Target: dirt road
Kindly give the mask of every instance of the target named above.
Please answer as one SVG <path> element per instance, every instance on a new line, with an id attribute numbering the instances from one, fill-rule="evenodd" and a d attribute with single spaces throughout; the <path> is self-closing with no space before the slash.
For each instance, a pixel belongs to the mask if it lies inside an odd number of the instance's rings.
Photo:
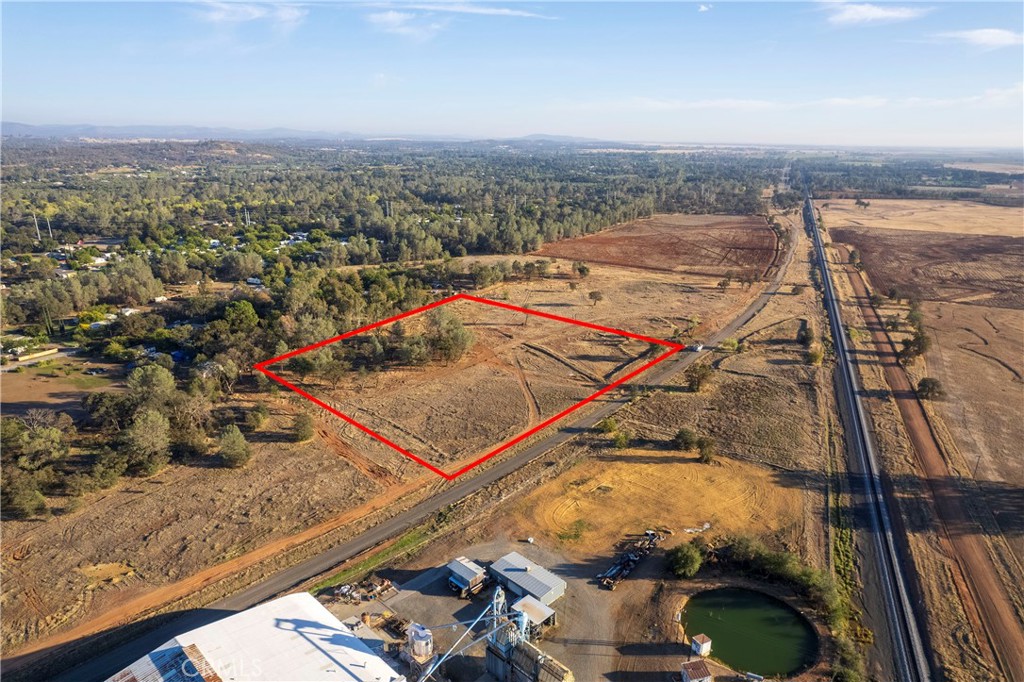
<path id="1" fill-rule="evenodd" d="M 985 545 L 983 531 L 965 507 L 922 406 L 906 373 L 897 360 L 896 351 L 879 317 L 869 301 L 869 293 L 862 274 L 850 271 L 849 278 L 871 336 L 887 382 L 898 407 L 913 446 L 917 461 L 927 483 L 948 546 L 969 589 L 968 600 L 973 601 L 964 605 L 969 614 L 974 611 L 980 615 L 982 631 L 978 632 L 979 639 L 987 640 L 994 652 L 996 662 L 1007 680 L 1024 680 L 1024 624 L 1017 618 L 1012 601 L 998 574 Z M 957 532 L 951 533 L 948 528 L 957 528 Z"/>

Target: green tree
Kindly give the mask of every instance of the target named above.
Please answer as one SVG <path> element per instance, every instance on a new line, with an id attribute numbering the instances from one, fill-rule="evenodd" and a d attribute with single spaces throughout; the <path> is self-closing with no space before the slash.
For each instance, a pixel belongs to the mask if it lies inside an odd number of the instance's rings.
<path id="1" fill-rule="evenodd" d="M 266 421 L 269 416 L 269 411 L 266 406 L 262 404 L 259 404 L 246 413 L 245 421 L 248 428 L 254 431 L 260 428 Z"/>
<path id="2" fill-rule="evenodd" d="M 672 444 L 675 449 L 683 451 L 691 450 L 697 446 L 698 438 L 695 432 L 687 428 L 681 428 L 675 435 L 672 440 Z"/>
<path id="3" fill-rule="evenodd" d="M 588 298 L 593 301 L 593 305 L 595 305 L 599 302 L 603 300 L 603 293 L 599 291 L 592 291 L 588 294 Z"/>
<path id="4" fill-rule="evenodd" d="M 137 404 L 151 406 L 161 406 L 167 403 L 172 397 L 175 391 L 175 379 L 169 370 L 154 364 L 151 364 L 135 368 L 128 377 L 126 382 L 130 394 Z"/>
<path id="5" fill-rule="evenodd" d="M 230 424 L 223 429 L 219 441 L 219 453 L 225 465 L 231 468 L 239 468 L 245 465 L 251 458 L 251 449 L 244 435 L 237 425 Z"/>
<path id="6" fill-rule="evenodd" d="M 699 392 L 704 387 L 711 376 L 713 370 L 710 364 L 705 362 L 691 364 L 684 373 L 688 388 L 694 392 Z"/>
<path id="7" fill-rule="evenodd" d="M 129 456 L 129 465 L 146 475 L 153 475 L 169 462 L 170 425 L 167 417 L 153 409 L 143 409 L 136 414 L 130 426 L 124 433 L 124 444 Z"/>
<path id="8" fill-rule="evenodd" d="M 946 394 L 943 386 L 938 378 L 926 377 L 920 380 L 917 387 L 917 394 L 921 399 L 928 400 L 940 400 L 944 398 Z"/>
<path id="9" fill-rule="evenodd" d="M 431 312 L 428 322 L 427 341 L 434 354 L 446 362 L 454 362 L 461 358 L 471 345 L 474 337 L 464 326 L 461 320 L 447 311 L 438 309 Z"/>
<path id="10" fill-rule="evenodd" d="M 296 442 L 304 442 L 313 438 L 315 432 L 313 419 L 307 413 L 300 413 L 294 418 L 293 427 L 294 438 Z"/>
<path id="11" fill-rule="evenodd" d="M 3 469 L 3 484 L 0 495 L 4 512 L 16 518 L 28 518 L 46 514 L 47 510 L 46 502 L 33 475 L 28 472 L 22 471 L 13 467 Z"/>
<path id="12" fill-rule="evenodd" d="M 667 555 L 670 571 L 678 578 L 692 578 L 697 574 L 701 567 L 703 562 L 703 554 L 693 543 L 684 543 L 670 550 Z"/>

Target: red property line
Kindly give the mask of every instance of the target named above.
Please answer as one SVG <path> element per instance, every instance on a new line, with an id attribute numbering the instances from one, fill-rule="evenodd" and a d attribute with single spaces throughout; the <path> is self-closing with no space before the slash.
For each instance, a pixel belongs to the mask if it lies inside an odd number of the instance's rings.
<path id="1" fill-rule="evenodd" d="M 590 323 L 465 294 L 457 294 L 387 319 L 255 364 L 255 369 L 326 410 L 398 452 L 448 480 L 452 480 L 519 443 L 633 378 L 676 353 L 684 349 L 682 345 Z M 580 326 L 667 347 L 668 351 L 599 390 L 590 396 L 501 445 L 453 473 L 449 474 L 329 405 L 268 369 L 269 365 L 294 357 L 301 354 L 366 332 L 457 300 L 466 300 Z"/>

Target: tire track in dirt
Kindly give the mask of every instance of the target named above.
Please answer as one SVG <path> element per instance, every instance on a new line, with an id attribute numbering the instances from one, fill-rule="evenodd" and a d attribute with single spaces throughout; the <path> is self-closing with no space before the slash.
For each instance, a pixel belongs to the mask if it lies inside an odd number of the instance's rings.
<path id="1" fill-rule="evenodd" d="M 342 440 L 338 435 L 325 426 L 322 421 L 315 431 L 334 452 L 351 464 L 365 476 L 370 479 L 387 487 L 398 484 L 401 480 L 391 470 L 367 458 Z"/>
<path id="2" fill-rule="evenodd" d="M 547 356 L 561 363 L 573 371 L 586 377 L 596 384 L 600 385 L 604 385 L 604 380 L 591 372 L 577 365 L 567 358 L 544 346 L 529 342 L 522 342 L 523 346 L 530 349 Z"/>
<path id="3" fill-rule="evenodd" d="M 515 373 L 526 401 L 529 413 L 529 421 L 528 428 L 532 428 L 536 424 L 540 422 L 541 414 L 541 409 L 538 401 L 527 380 L 518 355 L 514 356 L 514 363 Z"/>
<path id="4" fill-rule="evenodd" d="M 919 401 L 904 368 L 896 361 L 897 353 L 875 309 L 871 306 L 867 287 L 862 273 L 847 270 L 847 274 L 866 324 L 870 332 L 884 374 L 902 418 L 939 520 L 940 543 L 959 569 L 955 580 L 961 600 L 980 642 L 987 643 L 997 665 L 1008 680 L 1024 680 L 1024 627 L 1017 617 L 1014 605 L 993 563 L 982 536 L 984 531 L 964 505 L 924 410 Z"/>

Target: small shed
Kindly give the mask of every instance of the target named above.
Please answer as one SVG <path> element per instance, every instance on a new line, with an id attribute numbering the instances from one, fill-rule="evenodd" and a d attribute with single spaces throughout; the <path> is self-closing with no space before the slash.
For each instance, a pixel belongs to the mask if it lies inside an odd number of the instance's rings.
<path id="1" fill-rule="evenodd" d="M 484 568 L 465 557 L 458 557 L 450 562 L 447 566 L 449 572 L 448 583 L 452 590 L 459 593 L 463 598 L 479 591 L 483 586 L 486 575 Z"/>
<path id="2" fill-rule="evenodd" d="M 527 595 L 519 600 L 512 604 L 511 609 L 525 614 L 530 628 L 531 634 L 536 635 L 548 627 L 553 627 L 556 623 L 556 612 L 550 607 L 542 603 L 532 596 Z"/>
<path id="3" fill-rule="evenodd" d="M 714 682 L 714 679 L 705 661 L 700 660 L 681 663 L 681 678 L 682 682 Z"/>
<path id="4" fill-rule="evenodd" d="M 705 656 L 710 655 L 712 647 L 712 640 L 704 634 L 697 634 L 691 638 L 691 651 L 694 655 Z"/>
<path id="5" fill-rule="evenodd" d="M 532 596 L 545 605 L 549 606 L 564 594 L 566 587 L 565 581 L 517 552 L 512 552 L 497 560 L 489 567 L 489 571 L 498 583 L 517 597 Z"/>

